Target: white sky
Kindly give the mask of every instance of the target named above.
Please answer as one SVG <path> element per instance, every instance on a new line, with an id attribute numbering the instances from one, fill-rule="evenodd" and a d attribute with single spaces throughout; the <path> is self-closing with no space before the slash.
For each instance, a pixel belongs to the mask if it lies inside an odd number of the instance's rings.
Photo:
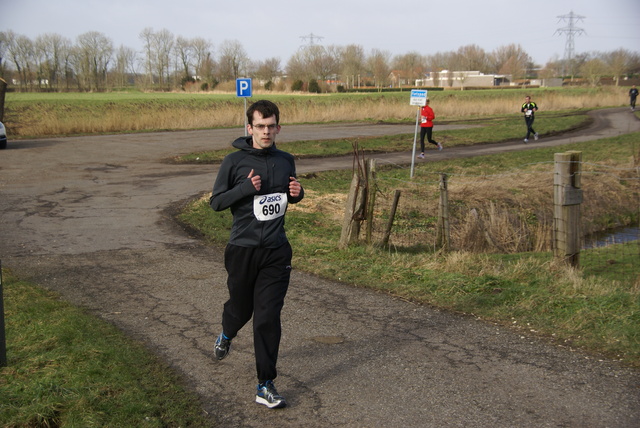
<path id="1" fill-rule="evenodd" d="M 188 0 L 0 0 L 0 31 L 12 30 L 33 40 L 39 35 L 57 33 L 75 42 L 77 36 L 89 31 L 99 31 L 112 40 L 115 48 L 122 45 L 141 51 L 142 44 L 139 35 L 147 26 L 156 31 L 167 29 L 176 36 L 188 38 L 201 37 L 212 42 L 216 56 L 218 47 L 223 40 L 238 40 L 252 60 L 262 60 L 278 56 L 283 67 L 300 46 L 310 42 L 301 38 L 312 34 L 323 38 L 315 40 L 316 44 L 345 46 L 351 44 L 361 45 L 368 56 L 373 48 L 389 51 L 393 55 L 415 52 L 426 55 L 457 50 L 461 46 L 475 44 L 488 52 L 508 44 L 518 44 L 541 66 L 549 60 L 564 57 L 566 34 L 557 34 L 557 30 L 568 25 L 557 17 L 573 12 L 585 18 L 575 26 L 585 30 L 586 34 L 574 36 L 575 53 L 612 51 L 621 48 L 640 53 L 640 0 L 536 0 L 513 2 L 501 0 L 278 0 L 265 1 L 245 0 Z"/>

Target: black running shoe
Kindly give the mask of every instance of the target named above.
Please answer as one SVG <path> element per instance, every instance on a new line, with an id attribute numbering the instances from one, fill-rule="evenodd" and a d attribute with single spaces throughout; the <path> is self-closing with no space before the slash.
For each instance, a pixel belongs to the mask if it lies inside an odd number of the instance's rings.
<path id="1" fill-rule="evenodd" d="M 228 339 L 222 332 L 218 337 L 215 343 L 214 350 L 215 355 L 218 360 L 224 359 L 228 354 L 230 350 L 231 343 L 231 339 Z"/>
<path id="2" fill-rule="evenodd" d="M 262 404 L 270 408 L 281 408 L 286 406 L 286 402 L 284 398 L 277 391 L 272 381 L 267 381 L 263 384 L 259 384 L 257 387 L 256 400 L 257 403 Z"/>

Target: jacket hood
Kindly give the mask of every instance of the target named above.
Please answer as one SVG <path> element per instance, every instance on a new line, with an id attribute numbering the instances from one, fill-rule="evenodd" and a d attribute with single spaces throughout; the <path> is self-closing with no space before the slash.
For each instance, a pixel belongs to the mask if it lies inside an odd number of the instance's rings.
<path id="1" fill-rule="evenodd" d="M 253 147 L 252 136 L 243 136 L 245 137 L 240 137 L 233 141 L 232 146 L 237 149 L 249 151 L 254 151 L 254 150 L 259 152 L 266 153 L 276 149 L 275 142 L 270 148 L 266 149 L 257 149 Z"/>

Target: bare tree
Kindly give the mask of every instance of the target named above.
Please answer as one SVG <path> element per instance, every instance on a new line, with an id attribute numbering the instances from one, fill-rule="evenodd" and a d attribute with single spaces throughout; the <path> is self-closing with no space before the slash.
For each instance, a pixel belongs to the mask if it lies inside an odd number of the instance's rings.
<path id="1" fill-rule="evenodd" d="M 631 56 L 629 60 L 629 65 L 628 76 L 631 77 L 632 75 L 636 75 L 640 74 L 640 52 L 633 52 L 635 53 L 631 53 Z"/>
<path id="2" fill-rule="evenodd" d="M 309 70 L 307 66 L 306 59 L 304 54 L 304 50 L 301 49 L 292 55 L 287 63 L 286 68 L 286 73 L 289 79 L 296 81 L 296 80 L 303 81 L 308 81 L 311 77 Z"/>
<path id="3" fill-rule="evenodd" d="M 334 45 L 326 47 L 319 45 L 313 45 L 304 48 L 305 55 L 311 75 L 311 80 L 327 80 L 337 75 L 339 67 L 339 61 L 340 55 L 338 47 Z"/>
<path id="4" fill-rule="evenodd" d="M 365 72 L 365 53 L 363 47 L 359 45 L 348 45 L 340 50 L 340 66 L 341 68 L 340 73 L 343 80 L 346 80 L 346 88 L 354 88 L 356 85 L 356 78 Z"/>
<path id="5" fill-rule="evenodd" d="M 6 68 L 5 62 L 6 64 L 5 57 L 7 48 L 6 33 L 4 32 L 0 32 L 0 77 L 1 77 L 5 76 Z"/>
<path id="6" fill-rule="evenodd" d="M 224 81 L 234 80 L 242 76 L 241 74 L 245 73 L 249 62 L 248 57 L 244 48 L 240 42 L 236 40 L 224 40 L 220 46 L 219 71 L 221 80 Z"/>
<path id="7" fill-rule="evenodd" d="M 255 70 L 253 73 L 257 79 L 259 79 L 266 83 L 265 85 L 270 82 L 274 82 L 281 74 L 280 58 L 270 58 L 263 61 L 260 61 L 254 65 Z"/>
<path id="8" fill-rule="evenodd" d="M 451 52 L 440 52 L 426 57 L 425 62 L 425 72 L 429 73 L 433 77 L 434 85 L 439 87 L 443 82 L 440 81 L 440 76 L 439 72 L 447 70 L 455 69 L 455 53 Z"/>
<path id="9" fill-rule="evenodd" d="M 121 45 L 116 52 L 115 63 L 113 71 L 114 81 L 115 86 L 124 87 L 129 83 L 131 77 L 136 76 L 136 71 L 135 67 L 137 59 L 137 55 L 134 49 Z"/>
<path id="10" fill-rule="evenodd" d="M 394 56 L 392 63 L 392 69 L 399 74 L 399 79 L 404 80 L 408 83 L 414 82 L 417 79 L 421 79 L 425 77 L 426 69 L 426 62 L 425 57 L 414 51 L 404 54 Z"/>
<path id="11" fill-rule="evenodd" d="M 33 84 L 34 77 L 32 71 L 35 54 L 33 43 L 30 39 L 22 35 L 18 35 L 10 30 L 5 33 L 6 41 L 6 47 L 9 59 L 14 65 L 18 74 L 19 86 L 24 89 Z"/>
<path id="12" fill-rule="evenodd" d="M 572 81 L 574 77 L 575 77 L 576 73 L 580 73 L 580 71 L 585 63 L 596 57 L 594 53 L 587 52 L 583 52 L 575 55 L 570 61 L 565 68 L 565 70 L 569 70 Z"/>
<path id="13" fill-rule="evenodd" d="M 590 86 L 597 86 L 599 83 L 601 78 L 606 75 L 609 68 L 601 59 L 597 58 L 593 58 L 583 63 L 580 68 L 580 72 L 585 79 L 589 82 Z"/>
<path id="14" fill-rule="evenodd" d="M 373 49 L 367 61 L 367 67 L 374 80 L 374 85 L 380 89 L 388 85 L 390 70 L 390 62 L 391 54 L 387 51 L 382 51 L 377 49 Z"/>
<path id="15" fill-rule="evenodd" d="M 190 71 L 192 64 L 192 59 L 194 51 L 193 45 L 191 41 L 181 36 L 177 36 L 174 47 L 176 55 L 179 60 L 182 69 L 183 79 L 189 79 L 193 78 Z"/>
<path id="16" fill-rule="evenodd" d="M 35 42 L 10 30 L 0 33 L 0 74 L 23 89 L 44 86 L 52 88 L 61 87 L 64 80 L 67 90 L 75 81 L 80 89 L 100 90 L 112 84 L 121 86 L 137 80 L 136 60 L 144 61 L 144 72 L 148 78 L 148 85 L 166 88 L 178 86 L 180 77 L 204 80 L 213 87 L 221 80 L 233 80 L 247 73 L 267 82 L 272 81 L 280 74 L 280 59 L 270 58 L 264 61 L 251 62 L 239 41 L 227 40 L 221 44 L 217 62 L 211 43 L 201 38 L 189 39 L 180 36 L 176 38 L 167 30 L 155 31 L 151 28 L 146 28 L 138 35 L 143 42 L 143 55 L 137 58 L 136 53 L 129 48 L 121 46 L 112 62 L 111 57 L 114 53 L 109 39 L 101 33 L 91 32 L 79 36 L 75 45 L 57 34 L 44 34 L 37 37 Z M 353 88 L 365 79 L 373 79 L 376 86 L 380 88 L 389 84 L 391 54 L 374 49 L 368 57 L 359 45 L 335 46 L 309 45 L 298 50 L 287 62 L 286 69 L 289 78 L 306 82 L 333 79 Z M 393 57 L 393 67 L 407 81 L 422 77 L 426 74 L 445 70 L 456 71 L 474 71 L 510 74 L 517 80 L 532 76 L 535 68 L 530 57 L 519 44 L 503 46 L 488 54 L 479 46 L 471 44 L 450 52 L 441 52 L 425 57 L 413 51 Z M 604 53 L 584 53 L 573 56 L 570 66 L 556 58 L 549 61 L 539 75 L 546 78 L 560 75 L 562 69 L 580 70 L 588 80 L 597 75 L 611 75 L 618 86 L 622 79 L 640 74 L 640 54 L 622 49 Z M 434 75 L 434 85 L 447 85 L 439 80 L 438 75 Z M 603 72 L 595 58 L 608 68 Z"/>
<path id="17" fill-rule="evenodd" d="M 36 37 L 35 48 L 38 65 L 38 78 L 45 86 L 52 87 L 58 87 L 59 81 L 63 78 L 64 60 L 71 48 L 71 41 L 58 34 L 52 33 Z"/>
<path id="18" fill-rule="evenodd" d="M 620 78 L 630 72 L 632 59 L 633 55 L 628 51 L 624 49 L 619 49 L 602 55 L 602 60 L 608 65 L 616 85 L 619 86 Z"/>
<path id="19" fill-rule="evenodd" d="M 336 46 L 325 47 L 321 45 L 309 45 L 298 50 L 289 61 L 287 65 L 287 73 L 290 78 L 307 82 L 311 82 L 321 80 L 323 81 L 336 78 L 340 67 L 340 49 Z"/>
<path id="20" fill-rule="evenodd" d="M 192 42 L 194 61 L 194 66 L 196 79 L 201 79 L 212 78 L 215 67 L 215 63 L 213 59 L 213 47 L 210 42 L 202 38 L 194 38 Z"/>
<path id="21" fill-rule="evenodd" d="M 168 29 L 163 29 L 155 33 L 154 42 L 154 46 L 156 58 L 156 73 L 159 79 L 159 85 L 164 88 L 169 82 L 171 71 L 171 54 L 173 50 L 174 42 L 174 36 Z"/>
<path id="22" fill-rule="evenodd" d="M 495 67 L 494 67 L 500 74 L 511 75 L 515 79 L 524 79 L 527 75 L 528 68 L 531 63 L 531 58 L 520 45 L 511 44 L 506 46 L 502 46 L 496 49 L 493 54 Z"/>
<path id="23" fill-rule="evenodd" d="M 539 76 L 546 79 L 562 75 L 563 67 L 562 60 L 556 55 L 548 61 L 544 67 L 539 73 Z"/>
<path id="24" fill-rule="evenodd" d="M 146 27 L 139 35 L 144 45 L 143 47 L 145 55 L 145 68 L 148 76 L 148 80 L 151 85 L 157 82 L 157 86 L 164 87 L 169 83 L 171 72 L 171 57 L 175 40 L 174 36 L 169 30 L 165 29 L 156 32 L 151 28 Z"/>
<path id="25" fill-rule="evenodd" d="M 483 73 L 487 73 L 491 71 L 491 63 L 489 55 L 483 49 L 476 45 L 474 44 L 461 47 L 450 57 L 452 62 L 449 66 L 449 69 L 464 71 L 478 71 Z"/>
<path id="26" fill-rule="evenodd" d="M 111 40 L 101 33 L 95 31 L 91 31 L 77 36 L 77 44 L 75 47 L 74 65 L 81 89 L 90 90 L 103 90 L 106 86 L 106 81 L 108 66 L 113 54 L 113 48 Z"/>
<path id="27" fill-rule="evenodd" d="M 147 81 L 148 85 L 152 86 L 155 80 L 153 76 L 154 68 L 154 33 L 152 28 L 148 27 L 144 28 L 139 35 L 139 37 L 143 43 L 143 50 L 145 57 L 144 61 L 144 65 L 145 71 L 147 75 Z"/>

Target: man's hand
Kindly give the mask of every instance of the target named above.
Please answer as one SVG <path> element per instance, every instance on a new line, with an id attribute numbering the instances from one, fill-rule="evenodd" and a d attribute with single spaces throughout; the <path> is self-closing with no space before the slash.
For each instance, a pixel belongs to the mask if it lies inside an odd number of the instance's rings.
<path id="1" fill-rule="evenodd" d="M 299 196 L 301 192 L 301 184 L 297 181 L 295 177 L 290 176 L 289 191 L 290 196 L 295 198 Z"/>
<path id="2" fill-rule="evenodd" d="M 261 178 L 258 174 L 254 176 L 254 169 L 252 169 L 249 174 L 248 177 L 251 181 L 256 191 L 260 191 L 261 187 Z"/>

